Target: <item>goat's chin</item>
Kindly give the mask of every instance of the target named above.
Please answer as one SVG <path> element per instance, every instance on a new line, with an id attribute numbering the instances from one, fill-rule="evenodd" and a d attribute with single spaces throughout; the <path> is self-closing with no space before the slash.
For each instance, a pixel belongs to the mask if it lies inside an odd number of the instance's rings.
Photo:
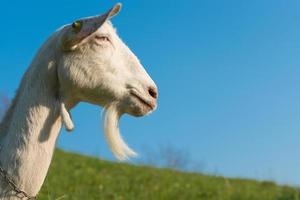
<path id="1" fill-rule="evenodd" d="M 156 108 L 156 107 L 153 108 L 137 100 L 136 100 L 126 105 L 126 106 L 123 111 L 130 115 L 137 117 L 141 117 L 149 114 L 153 112 Z"/>
<path id="2" fill-rule="evenodd" d="M 105 109 L 103 119 L 103 123 L 104 131 L 106 138 L 112 152 L 117 159 L 122 160 L 126 160 L 137 155 L 134 151 L 130 149 L 126 143 L 124 141 L 120 133 L 119 126 L 119 120 L 122 115 L 125 112 L 122 112 L 118 103 L 119 102 L 113 102 L 104 107 L 106 108 Z"/>
<path id="3" fill-rule="evenodd" d="M 149 114 L 153 112 L 153 110 L 148 108 L 149 107 L 143 106 L 141 107 L 137 107 L 136 109 L 128 111 L 127 113 L 130 115 L 134 116 L 135 117 L 141 117 Z"/>

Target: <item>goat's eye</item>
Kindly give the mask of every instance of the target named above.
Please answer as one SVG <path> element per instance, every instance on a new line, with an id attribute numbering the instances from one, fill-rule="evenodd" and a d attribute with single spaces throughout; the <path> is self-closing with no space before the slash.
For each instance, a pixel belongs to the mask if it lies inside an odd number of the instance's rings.
<path id="1" fill-rule="evenodd" d="M 109 37 L 105 36 L 96 36 L 95 39 L 97 42 L 110 42 L 110 41 Z"/>
<path id="2" fill-rule="evenodd" d="M 82 27 L 82 22 L 80 21 L 75 21 L 72 25 L 73 30 L 76 32 L 80 32 L 80 31 Z"/>

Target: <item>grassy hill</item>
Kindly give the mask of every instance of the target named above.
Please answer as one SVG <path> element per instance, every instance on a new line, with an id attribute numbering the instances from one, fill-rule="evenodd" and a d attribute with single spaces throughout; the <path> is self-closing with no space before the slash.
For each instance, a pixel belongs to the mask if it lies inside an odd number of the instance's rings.
<path id="1" fill-rule="evenodd" d="M 295 188 L 284 186 L 278 186 L 271 182 L 259 182 L 251 180 L 233 179 L 228 179 L 221 177 L 210 176 L 194 173 L 186 173 L 165 169 L 159 169 L 148 167 L 135 166 L 104 161 L 76 154 L 64 152 L 60 150 L 57 150 L 48 176 L 40 194 L 38 199 L 47 200 L 97 200 L 101 199 L 110 200 L 200 200 L 281 200 L 300 200 L 300 190 Z"/>

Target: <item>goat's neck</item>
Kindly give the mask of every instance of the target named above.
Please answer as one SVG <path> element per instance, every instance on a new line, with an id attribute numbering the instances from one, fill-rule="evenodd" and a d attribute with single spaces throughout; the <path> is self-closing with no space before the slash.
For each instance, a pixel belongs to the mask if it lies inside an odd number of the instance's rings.
<path id="1" fill-rule="evenodd" d="M 50 61 L 38 55 L 36 59 L 38 63 L 33 62 L 23 79 L 17 95 L 0 127 L 0 143 L 1 147 L 0 158 L 1 165 L 13 179 L 17 186 L 28 193 L 29 195 L 34 196 L 38 193 L 43 183 L 50 165 L 56 142 L 62 124 L 60 117 L 58 91 L 57 92 L 58 84 L 55 68 Z M 7 197 L 4 193 L 10 189 L 5 181 L 0 176 L 0 199 L 18 199 L 14 197 Z"/>

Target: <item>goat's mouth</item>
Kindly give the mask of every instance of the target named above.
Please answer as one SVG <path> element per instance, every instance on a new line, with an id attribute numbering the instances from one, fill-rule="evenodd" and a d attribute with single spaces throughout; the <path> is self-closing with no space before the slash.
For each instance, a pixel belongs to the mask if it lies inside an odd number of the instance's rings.
<path id="1" fill-rule="evenodd" d="M 130 94 L 134 97 L 141 103 L 146 106 L 151 110 L 155 110 L 156 106 L 156 102 L 154 101 L 150 101 L 145 98 L 139 94 L 136 90 L 132 90 L 131 89 Z"/>

